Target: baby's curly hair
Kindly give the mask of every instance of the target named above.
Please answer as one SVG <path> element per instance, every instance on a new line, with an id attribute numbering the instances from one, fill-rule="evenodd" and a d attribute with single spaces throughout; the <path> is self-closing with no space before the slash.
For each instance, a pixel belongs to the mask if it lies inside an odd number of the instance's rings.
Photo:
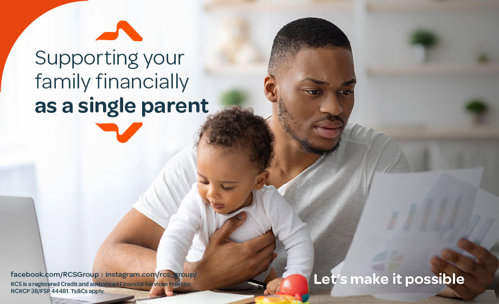
<path id="1" fill-rule="evenodd" d="M 224 147 L 232 147 L 239 148 L 248 153 L 251 161 L 258 165 L 258 168 L 262 171 L 269 167 L 273 156 L 273 142 L 274 138 L 265 120 L 260 116 L 254 115 L 251 110 L 243 109 L 239 107 L 233 107 L 209 116 L 201 128 L 199 134 L 198 145 L 204 135 L 206 143 L 213 145 Z"/>

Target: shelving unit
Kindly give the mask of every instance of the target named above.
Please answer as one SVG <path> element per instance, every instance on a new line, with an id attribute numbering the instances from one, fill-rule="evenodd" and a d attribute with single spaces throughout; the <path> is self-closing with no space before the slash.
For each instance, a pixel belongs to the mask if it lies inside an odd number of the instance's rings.
<path id="1" fill-rule="evenodd" d="M 455 139 L 499 139 L 499 128 L 481 126 L 466 128 L 440 128 L 442 129 L 419 127 L 381 127 L 383 126 L 373 128 L 397 139 Z"/>
<path id="2" fill-rule="evenodd" d="M 494 0 L 471 0 L 473 1 L 465 0 L 381 0 L 379 1 L 369 1 L 367 4 L 367 10 L 374 12 L 383 12 L 406 11 L 432 11 L 439 10 L 443 11 L 454 10 L 487 9 L 499 9 L 499 2 Z"/>
<path id="3" fill-rule="evenodd" d="M 214 2 L 209 2 L 205 4 L 204 9 L 210 12 L 236 11 L 241 12 L 263 12 L 261 11 L 284 12 L 310 10 L 330 10 L 353 11 L 354 7 L 353 1 L 344 1 L 340 0 L 332 1 L 286 1 L 280 0 L 278 1 L 256 1 L 224 2 L 220 1 Z"/>
<path id="4" fill-rule="evenodd" d="M 392 76 L 431 75 L 482 75 L 499 74 L 499 64 L 477 64 L 473 65 L 457 64 L 446 64 L 428 63 L 428 64 L 401 66 L 390 66 L 386 65 L 374 66 L 367 66 L 367 72 L 369 76 Z"/>
<path id="5" fill-rule="evenodd" d="M 256 0 L 250 1 L 209 1 L 203 6 L 206 13 L 229 12 L 256 13 L 261 12 L 282 13 L 300 11 L 335 11 L 354 12 L 360 9 L 366 13 L 373 12 L 427 11 L 469 10 L 484 9 L 499 9 L 499 0 L 330 0 L 290 1 Z M 462 64 L 428 63 L 430 64 L 393 66 L 387 65 L 380 66 L 374 65 L 368 65 L 361 68 L 366 70 L 367 75 L 372 76 L 437 75 L 476 75 L 499 74 L 499 64 Z M 216 66 L 211 65 L 204 68 L 205 72 L 212 75 L 221 74 L 251 75 L 265 73 L 266 69 L 265 63 L 248 66 L 232 66 L 228 65 Z M 354 3 L 358 2 L 365 4 L 360 6 Z"/>
<path id="6" fill-rule="evenodd" d="M 204 70 L 206 73 L 214 75 L 219 74 L 243 75 L 249 75 L 266 74 L 267 69 L 267 65 L 263 63 L 259 64 L 249 65 L 225 65 L 213 66 L 215 65 L 206 66 Z"/>
<path id="7" fill-rule="evenodd" d="M 499 75 L 499 64 L 448 64 L 428 63 L 426 64 L 401 66 L 391 65 L 371 65 L 367 67 L 367 74 L 370 76 L 418 76 L 439 75 L 443 76 L 448 75 Z M 268 66 L 264 63 L 251 65 L 220 65 L 218 66 L 212 65 L 204 67 L 205 72 L 212 75 L 221 74 L 250 75 L 265 74 Z"/>
<path id="8" fill-rule="evenodd" d="M 416 98 L 421 106 L 431 107 L 433 111 L 448 112 L 449 105 L 456 120 L 466 119 L 466 115 L 462 111 L 462 104 L 471 97 L 478 96 L 491 103 L 492 108 L 497 108 L 499 104 L 493 91 L 495 78 L 499 76 L 499 64 L 496 57 L 497 43 L 475 38 L 482 33 L 480 27 L 467 31 L 475 23 L 473 19 L 464 20 L 469 16 L 480 18 L 484 15 L 488 23 L 478 23 L 492 30 L 498 23 L 492 20 L 495 13 L 499 17 L 499 0 L 296 0 L 292 1 L 278 0 L 263 0 L 229 1 L 207 1 L 203 7 L 204 13 L 214 21 L 213 17 L 235 15 L 247 19 L 253 32 L 253 40 L 261 36 L 268 40 L 269 31 L 276 31 L 275 20 L 283 20 L 282 24 L 293 18 L 317 15 L 332 20 L 346 31 L 354 47 L 355 64 L 359 85 L 356 94 L 360 105 L 354 113 L 359 121 L 376 124 L 403 124 L 404 117 L 393 119 L 381 109 L 386 106 L 404 109 L 400 102 L 411 102 L 411 109 L 417 116 L 409 117 L 409 123 L 424 123 L 438 125 L 453 125 L 451 120 L 434 121 L 439 115 L 426 116 L 413 103 Z M 256 77 L 265 76 L 268 53 L 267 58 L 260 64 L 235 66 L 225 65 L 204 65 L 204 75 L 210 79 L 216 80 L 225 79 L 228 86 L 239 86 L 253 93 L 255 105 L 260 88 L 250 85 Z M 444 52 L 454 52 L 446 56 L 442 51 L 439 55 L 440 60 L 422 64 L 415 64 L 407 40 L 410 30 L 426 25 L 440 34 L 443 42 L 448 44 Z M 432 95 L 424 96 L 423 90 L 417 89 L 426 75 L 432 77 L 432 82 L 424 81 L 425 89 L 446 90 L 446 95 L 436 94 L 439 100 L 431 100 Z M 479 46 L 483 45 L 490 53 L 491 61 L 482 64 L 471 62 L 480 52 Z M 390 41 L 383 37 L 372 53 L 376 35 L 396 34 L 394 40 Z M 452 136 L 453 130 L 442 133 L 425 133 L 427 137 Z M 439 20 L 441 16 L 455 22 L 457 32 L 453 32 L 454 25 L 444 23 Z M 487 40 L 496 41 L 499 37 L 489 30 Z M 481 137 L 482 131 L 472 131 L 469 137 Z M 490 120 L 495 126 L 497 111 L 494 109 Z M 272 28 L 258 23 L 263 15 L 266 25 L 273 24 Z M 392 52 L 400 52 L 392 59 L 388 54 Z M 398 22 L 402 25 L 399 29 L 392 30 L 388 27 L 399 27 Z M 392 81 L 399 77 L 405 78 L 401 81 Z M 477 44 L 477 48 L 469 47 L 473 43 Z M 396 87 L 389 87 L 391 83 L 396 83 Z M 463 134 L 462 130 L 454 130 L 459 134 Z M 461 76 L 463 80 L 452 78 Z M 386 26 L 387 32 L 380 26 Z M 214 90 L 220 90 L 218 84 Z M 462 40 L 456 36 L 463 35 Z"/>
<path id="9" fill-rule="evenodd" d="M 211 12 L 222 11 L 241 11 L 248 12 L 271 11 L 294 11 L 305 10 L 309 11 L 314 10 L 332 10 L 353 11 L 355 8 L 355 0 L 336 0 L 286 1 L 282 0 L 274 1 L 255 0 L 253 1 L 220 1 L 208 2 L 204 5 L 204 9 Z M 377 0 L 366 0 L 366 7 L 368 11 L 375 12 L 414 11 L 431 11 L 440 10 L 444 11 L 453 10 L 497 9 L 499 8 L 499 2 L 495 0 Z"/>

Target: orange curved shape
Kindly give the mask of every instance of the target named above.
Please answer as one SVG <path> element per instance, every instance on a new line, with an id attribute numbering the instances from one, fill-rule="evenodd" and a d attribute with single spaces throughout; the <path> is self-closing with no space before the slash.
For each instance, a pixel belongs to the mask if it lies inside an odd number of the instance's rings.
<path id="1" fill-rule="evenodd" d="M 65 4 L 88 0 L 31 0 L 17 1 L 5 0 L 0 5 L 0 27 L 2 30 L 2 42 L 0 45 L 0 92 L 3 73 L 7 58 L 14 44 L 22 33 L 32 22 L 45 13 L 52 9 Z"/>
<path id="2" fill-rule="evenodd" d="M 138 33 L 127 21 L 122 20 L 117 23 L 117 27 L 115 32 L 105 32 L 99 36 L 96 40 L 115 40 L 118 38 L 120 29 L 124 31 L 133 41 L 142 41 L 143 39 Z"/>
<path id="3" fill-rule="evenodd" d="M 125 143 L 140 129 L 143 124 L 144 123 L 138 122 L 133 122 L 127 130 L 120 135 L 119 133 L 119 129 L 117 125 L 113 123 L 96 123 L 103 131 L 110 132 L 116 132 L 117 138 L 117 140 L 121 143 Z"/>

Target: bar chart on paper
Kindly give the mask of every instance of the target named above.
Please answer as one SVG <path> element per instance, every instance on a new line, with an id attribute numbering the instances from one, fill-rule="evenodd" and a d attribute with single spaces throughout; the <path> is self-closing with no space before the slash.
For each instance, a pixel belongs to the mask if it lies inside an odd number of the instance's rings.
<path id="1" fill-rule="evenodd" d="M 480 245 L 489 231 L 495 221 L 495 219 L 491 217 L 482 217 L 479 215 L 474 215 L 471 220 L 468 232 L 466 236 L 471 239 L 471 241 L 475 243 Z"/>
<path id="2" fill-rule="evenodd" d="M 456 230 L 459 219 L 466 215 L 462 212 L 463 196 L 458 196 L 453 198 L 448 197 L 436 198 L 428 198 L 420 204 L 414 203 L 410 204 L 409 210 L 405 214 L 399 210 L 393 210 L 386 226 L 386 231 L 409 232 L 416 233 L 435 232 L 439 232 L 441 237 L 449 237 L 453 234 L 449 233 Z M 476 220 L 478 224 L 479 217 Z"/>
<path id="3" fill-rule="evenodd" d="M 468 227 L 471 217 L 480 180 L 481 170 L 471 169 L 464 171 L 411 173 L 407 174 L 377 174 L 374 180 L 353 240 L 348 252 L 341 272 L 341 276 L 369 276 L 374 275 L 391 277 L 394 273 L 400 276 L 432 276 L 430 259 L 437 255 L 445 248 L 456 249 L 458 239 L 469 232 L 478 239 L 487 229 L 486 225 L 493 226 L 481 218 L 476 218 L 476 227 L 472 230 Z M 335 286 L 332 292 L 333 296 L 345 296 L 371 294 L 404 293 L 403 300 L 409 292 L 419 299 L 436 294 L 442 289 L 442 285 L 422 285 L 407 287 L 392 282 L 389 284 L 342 284 Z"/>
<path id="4" fill-rule="evenodd" d="M 482 171 L 478 168 L 437 172 L 428 172 L 401 174 L 377 174 L 374 180 L 353 240 L 341 269 L 335 273 L 348 277 L 370 276 L 375 273 L 379 276 L 391 276 L 395 274 L 402 277 L 412 276 L 429 277 L 433 276 L 431 258 L 441 253 L 443 249 L 449 248 L 458 252 L 462 251 L 458 245 L 459 238 L 464 237 L 489 249 L 499 240 L 499 197 L 478 188 Z M 437 284 L 424 284 L 405 286 L 393 283 L 385 284 L 350 284 L 336 284 L 332 291 L 332 296 L 348 296 L 372 294 L 376 296 L 393 300 L 407 300 L 408 293 L 414 301 L 437 294 L 446 286 Z"/>

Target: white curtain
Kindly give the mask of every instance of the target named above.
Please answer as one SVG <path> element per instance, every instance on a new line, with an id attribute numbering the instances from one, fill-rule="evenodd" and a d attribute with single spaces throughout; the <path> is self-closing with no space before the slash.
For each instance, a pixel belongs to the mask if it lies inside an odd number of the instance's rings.
<path id="1" fill-rule="evenodd" d="M 88 101 L 91 96 L 98 100 L 108 101 L 123 97 L 139 104 L 143 100 L 163 101 L 200 100 L 204 97 L 200 89 L 202 80 L 199 40 L 201 2 L 196 0 L 182 1 L 122 1 L 92 1 L 63 5 L 52 10 L 34 21 L 16 42 L 7 61 L 0 96 L 2 128 L 1 145 L 10 142 L 26 143 L 30 148 L 34 163 L 35 191 L 35 200 L 47 264 L 49 271 L 90 271 L 97 248 L 119 220 L 148 186 L 171 154 L 191 142 L 204 115 L 192 113 L 178 114 L 153 114 L 143 117 L 138 113 L 124 114 L 111 118 L 102 113 L 62 114 L 59 107 L 56 113 L 37 114 L 34 110 L 36 101 Z M 150 76 L 174 73 L 190 78 L 185 93 L 174 89 L 158 90 L 108 90 L 36 89 L 35 75 L 42 73 L 43 77 L 72 76 L 72 72 L 94 77 L 100 72 L 129 77 Z M 36 64 L 35 52 L 42 49 L 47 53 L 101 53 L 114 50 L 123 53 L 185 53 L 181 66 L 160 66 L 148 68 L 128 69 L 123 66 L 90 66 L 74 69 Z M 102 32 L 115 30 L 119 20 L 127 20 L 143 38 L 143 42 L 134 42 L 122 32 L 116 41 L 95 41 Z M 131 123 L 137 121 L 145 124 L 126 144 L 119 143 L 114 133 L 101 131 L 94 123 L 117 123 L 121 134 Z M 18 183 L 7 194 L 26 193 L 24 183 Z"/>

